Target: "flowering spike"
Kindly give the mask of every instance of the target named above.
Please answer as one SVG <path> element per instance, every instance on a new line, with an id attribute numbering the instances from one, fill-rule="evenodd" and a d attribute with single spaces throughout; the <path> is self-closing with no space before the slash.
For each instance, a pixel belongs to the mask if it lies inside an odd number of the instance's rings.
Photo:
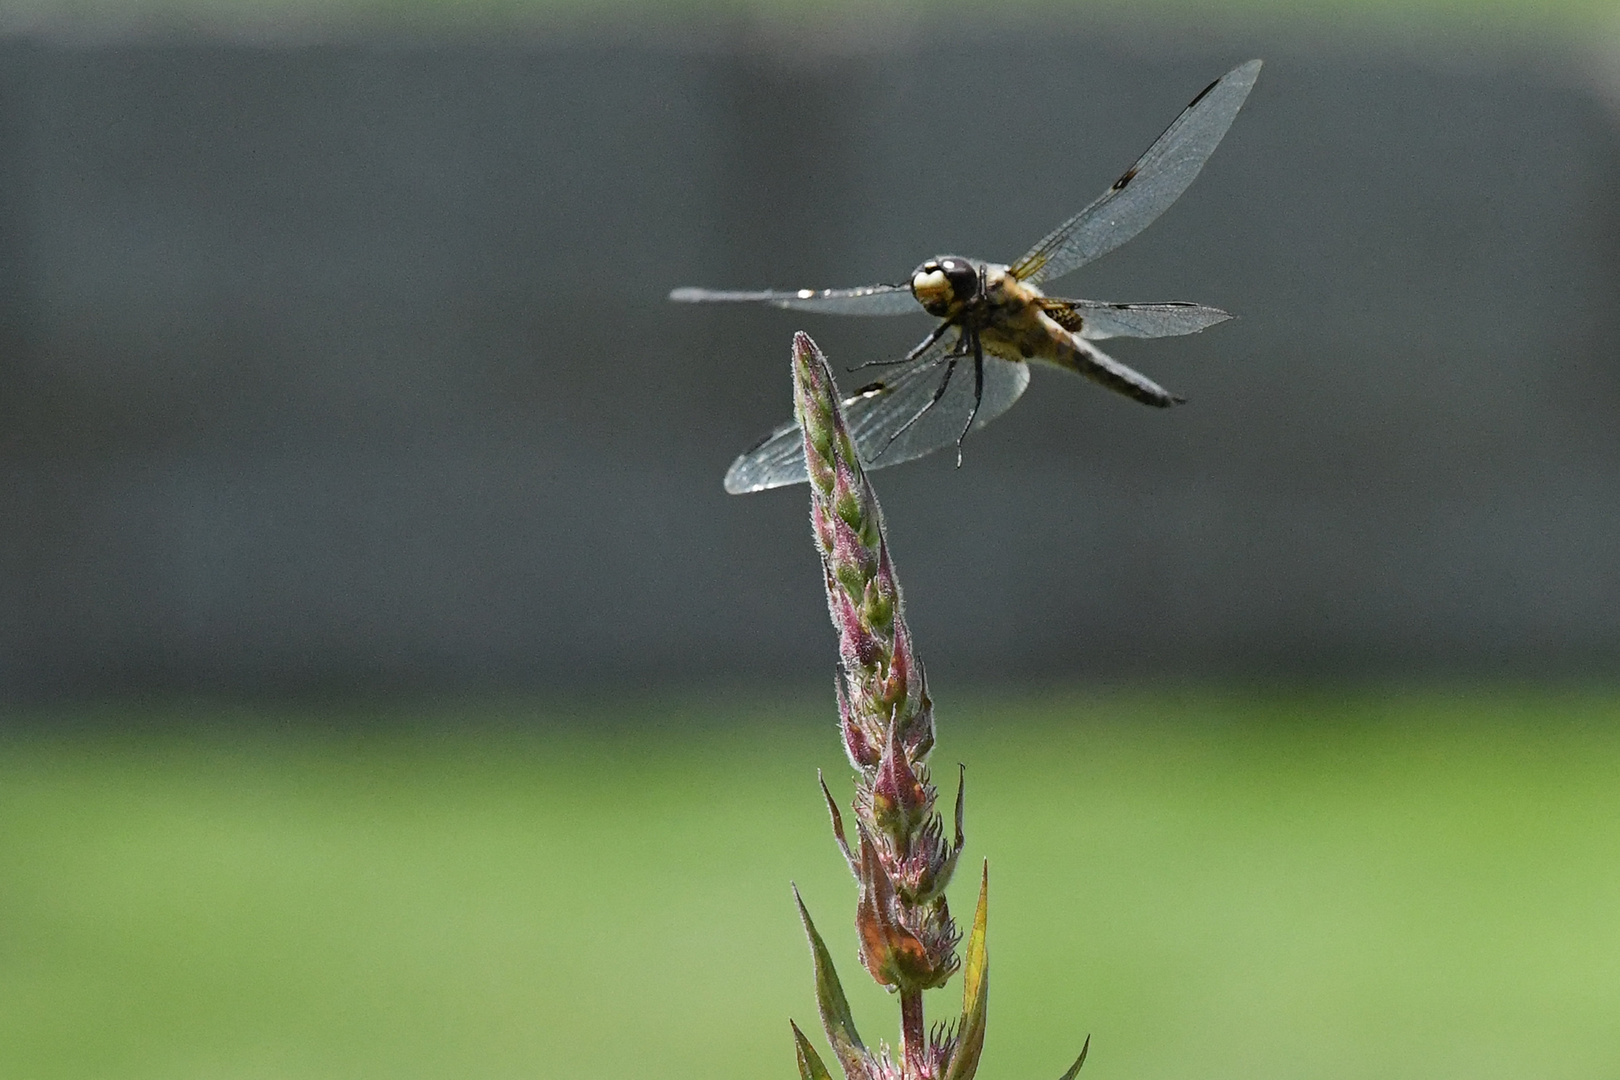
<path id="1" fill-rule="evenodd" d="M 1063 1076 L 1060 1080 L 1074 1080 L 1080 1071 L 1086 1059 L 1089 1048 L 1089 1043 L 1090 1037 L 1088 1033 L 1085 1039 L 1082 1049 L 1076 1061 Z"/>
<path id="2" fill-rule="evenodd" d="M 827 1036 L 848 1080 L 856 1080 L 867 1075 L 868 1056 L 856 1030 L 850 1010 L 831 958 L 823 940 L 815 928 L 795 884 L 793 891 L 812 952 L 815 971 L 818 1006 Z"/>
<path id="3" fill-rule="evenodd" d="M 801 1080 L 831 1080 L 830 1074 L 813 1047 L 796 1024 L 790 1020 L 790 1026 L 794 1034 L 797 1062 Z"/>
<path id="4" fill-rule="evenodd" d="M 851 1080 L 862 1066 L 874 1070 L 869 1080 L 937 1080 L 943 1080 L 948 1063 L 964 1061 L 960 1029 L 937 1028 L 930 1040 L 923 1014 L 922 991 L 942 985 L 957 968 L 958 934 L 943 893 L 963 845 L 962 789 L 957 793 L 955 845 L 947 844 L 926 762 L 935 740 L 932 703 L 906 620 L 901 589 L 888 550 L 880 505 L 851 440 L 830 366 L 809 337 L 800 333 L 793 343 L 794 398 L 810 484 L 812 533 L 821 557 L 829 616 L 838 637 L 839 666 L 837 681 L 840 731 L 850 763 L 856 770 L 854 852 L 824 779 L 822 785 L 840 848 L 860 884 L 856 920 L 861 960 L 875 980 L 899 993 L 902 1022 L 898 1059 L 871 1057 L 858 1042 L 824 946 L 803 915 L 816 957 L 818 993 L 829 1038 Z M 975 1065 L 982 1036 L 982 1011 L 971 1052 Z M 982 975 L 972 991 L 982 996 Z"/>

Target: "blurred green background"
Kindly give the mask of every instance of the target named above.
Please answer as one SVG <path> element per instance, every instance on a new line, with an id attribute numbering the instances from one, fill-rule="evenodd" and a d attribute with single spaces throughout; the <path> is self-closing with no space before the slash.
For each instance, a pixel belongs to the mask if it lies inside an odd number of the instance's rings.
<path id="1" fill-rule="evenodd" d="M 830 693 L 769 701 L 736 698 L 404 710 L 143 710 L 138 731 L 38 726 L 0 742 L 0 1075 L 19 1078 L 416 1077 L 787 1077 L 794 1074 L 786 1018 L 814 1023 L 809 964 L 787 885 L 796 880 L 832 947 L 867 1038 L 892 1037 L 894 1006 L 855 963 L 852 886 L 832 845 L 814 775 L 819 765 L 842 799 L 848 778 L 828 718 Z M 1609 692 L 1506 688 L 1467 691 L 1223 692 L 1003 695 L 941 692 L 939 775 L 967 764 L 969 847 L 952 897 L 964 917 L 981 858 L 991 862 L 991 1025 L 982 1077 L 1058 1077 L 1091 1032 L 1090 1076 L 1139 1078 L 1597 1077 L 1620 1071 L 1620 698 Z M 939 1019 L 959 1008 L 956 979 L 928 1005 Z"/>
<path id="2" fill-rule="evenodd" d="M 724 501 L 722 466 L 786 400 L 772 314 L 678 324 L 662 300 L 669 285 L 842 283 L 941 233 L 917 165 L 938 143 L 931 75 L 983 54 L 1020 58 L 1023 27 L 1059 26 L 1044 48 L 1088 62 L 999 87 L 1030 113 L 1001 153 L 960 163 L 961 237 L 1025 243 L 1098 188 L 1047 142 L 1066 130 L 1105 184 L 1219 65 L 1265 55 L 1258 95 L 1185 208 L 1119 257 L 1133 290 L 1227 303 L 1245 319 L 1180 369 L 1210 407 L 1173 436 L 1046 384 L 959 474 L 939 460 L 879 476 L 938 705 L 942 788 L 967 765 L 969 846 L 953 899 L 966 919 L 980 859 L 990 859 L 992 990 L 984 1080 L 1056 1079 L 1091 1033 L 1087 1077 L 1230 1080 L 1620 1076 L 1620 711 L 1615 560 L 1615 114 L 1620 25 L 1612 0 L 1031 3 L 986 46 L 980 5 L 540 0 L 17 0 L 0 3 L 0 230 L 0 805 L 0 1079 L 791 1078 L 790 1017 L 814 1031 L 809 961 L 787 886 L 795 880 L 830 943 L 868 1041 L 892 1037 L 896 1011 L 855 962 L 852 887 L 829 836 L 815 769 L 848 801 L 829 687 L 791 688 L 833 661 L 801 501 Z M 869 41 L 755 29 L 826 18 L 860 29 L 863 11 L 891 21 Z M 599 325 L 645 348 L 602 379 Z M 955 1015 L 956 981 L 929 1001 L 932 1019 Z M 976 124 L 999 132 L 1002 99 L 984 96 Z M 987 201 L 1008 171 L 1028 199 Z M 660 28 L 697 27 L 665 50 Z"/>

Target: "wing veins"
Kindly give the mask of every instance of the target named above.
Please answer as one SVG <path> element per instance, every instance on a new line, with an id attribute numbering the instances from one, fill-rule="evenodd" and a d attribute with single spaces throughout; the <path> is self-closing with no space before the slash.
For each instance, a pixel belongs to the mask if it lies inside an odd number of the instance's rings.
<path id="1" fill-rule="evenodd" d="M 1113 250 L 1141 232 L 1181 196 L 1221 142 L 1256 80 L 1262 63 L 1254 59 L 1232 70 L 1203 90 L 1132 165 L 1103 194 L 1043 238 L 1010 268 L 1015 277 L 1035 283 L 1064 275 Z"/>
<path id="2" fill-rule="evenodd" d="M 1158 338 L 1196 333 L 1230 319 L 1231 315 L 1221 309 L 1190 302 L 1124 303 L 1076 299 L 1042 298 L 1041 306 L 1054 321 L 1087 339 L 1096 340 L 1115 337 Z"/>

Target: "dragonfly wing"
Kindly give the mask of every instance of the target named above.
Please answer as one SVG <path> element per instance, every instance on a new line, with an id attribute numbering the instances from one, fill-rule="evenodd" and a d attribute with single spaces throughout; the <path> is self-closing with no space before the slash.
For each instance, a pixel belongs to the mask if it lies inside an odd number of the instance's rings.
<path id="1" fill-rule="evenodd" d="M 850 433 L 867 468 L 876 469 L 911 460 L 958 442 L 973 410 L 976 397 L 974 363 L 972 355 L 950 357 L 942 342 L 895 378 L 872 385 L 844 405 Z M 1030 375 L 1026 364 L 984 355 L 984 383 L 972 429 L 979 429 L 1011 407 L 1027 388 Z"/>
<path id="2" fill-rule="evenodd" d="M 749 493 L 807 481 L 807 474 L 800 427 L 795 420 L 780 426 L 754 447 L 737 458 L 728 469 L 724 479 L 725 490 L 731 494 Z"/>
<path id="3" fill-rule="evenodd" d="M 1088 339 L 1095 340 L 1116 337 L 1154 338 L 1185 335 L 1195 333 L 1231 318 L 1230 314 L 1217 308 L 1186 302 L 1131 304 L 1086 300 L 1043 300 L 1042 305 L 1060 324 Z"/>
<path id="4" fill-rule="evenodd" d="M 956 442 L 972 407 L 974 395 L 973 357 L 958 357 L 949 383 L 933 408 L 922 410 L 940 389 L 949 361 L 946 355 L 957 346 L 949 334 L 929 347 L 895 376 L 869 386 L 844 400 L 843 407 L 849 431 L 866 468 L 879 468 L 916 458 Z M 788 421 L 734 461 L 724 477 L 725 491 L 734 494 L 749 493 L 807 481 L 800 429 L 796 421 Z M 978 429 L 1011 407 L 1029 385 L 1028 366 L 986 355 L 983 394 L 973 427 Z"/>
<path id="5" fill-rule="evenodd" d="M 1260 60 L 1252 60 L 1230 71 L 1198 95 L 1154 143 L 1105 193 L 1042 239 L 1010 269 L 1017 278 L 1035 283 L 1060 277 L 1129 241 L 1165 211 L 1191 184 L 1226 133 L 1253 86 L 1261 68 Z"/>
<path id="6" fill-rule="evenodd" d="M 693 303 L 716 302 L 760 302 L 782 308 L 830 314 L 853 315 L 897 315 L 921 312 L 921 308 L 912 295 L 909 285 L 875 285 L 841 289 L 777 291 L 770 290 L 740 291 L 713 290 L 688 287 L 674 289 L 669 295 L 671 301 Z"/>

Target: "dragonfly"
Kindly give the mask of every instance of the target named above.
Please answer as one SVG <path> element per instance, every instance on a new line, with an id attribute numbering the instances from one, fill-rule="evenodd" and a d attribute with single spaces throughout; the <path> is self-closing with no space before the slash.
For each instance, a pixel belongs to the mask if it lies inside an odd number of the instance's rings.
<path id="1" fill-rule="evenodd" d="M 941 320 L 925 339 L 903 357 L 860 365 L 891 369 L 887 375 L 857 390 L 842 403 L 850 435 L 867 469 L 898 464 L 955 444 L 959 466 L 966 436 L 1007 411 L 1028 388 L 1030 361 L 1039 361 L 1086 377 L 1105 387 L 1149 406 L 1170 407 L 1186 400 L 1106 354 L 1093 343 L 1113 337 L 1154 338 L 1193 334 L 1232 317 L 1218 308 L 1188 302 L 1120 303 L 1046 296 L 1042 287 L 1126 243 L 1153 222 L 1189 187 L 1228 130 L 1259 76 L 1261 60 L 1252 60 L 1231 70 L 1200 92 L 1165 131 L 1104 193 L 1056 228 L 1010 265 L 956 256 L 939 256 L 923 262 L 905 283 L 822 289 L 732 291 L 685 287 L 670 292 L 676 302 L 749 302 L 825 314 L 886 316 L 922 312 Z M 725 490 L 738 495 L 807 481 L 798 423 L 782 424 L 734 461 L 724 479 Z"/>

